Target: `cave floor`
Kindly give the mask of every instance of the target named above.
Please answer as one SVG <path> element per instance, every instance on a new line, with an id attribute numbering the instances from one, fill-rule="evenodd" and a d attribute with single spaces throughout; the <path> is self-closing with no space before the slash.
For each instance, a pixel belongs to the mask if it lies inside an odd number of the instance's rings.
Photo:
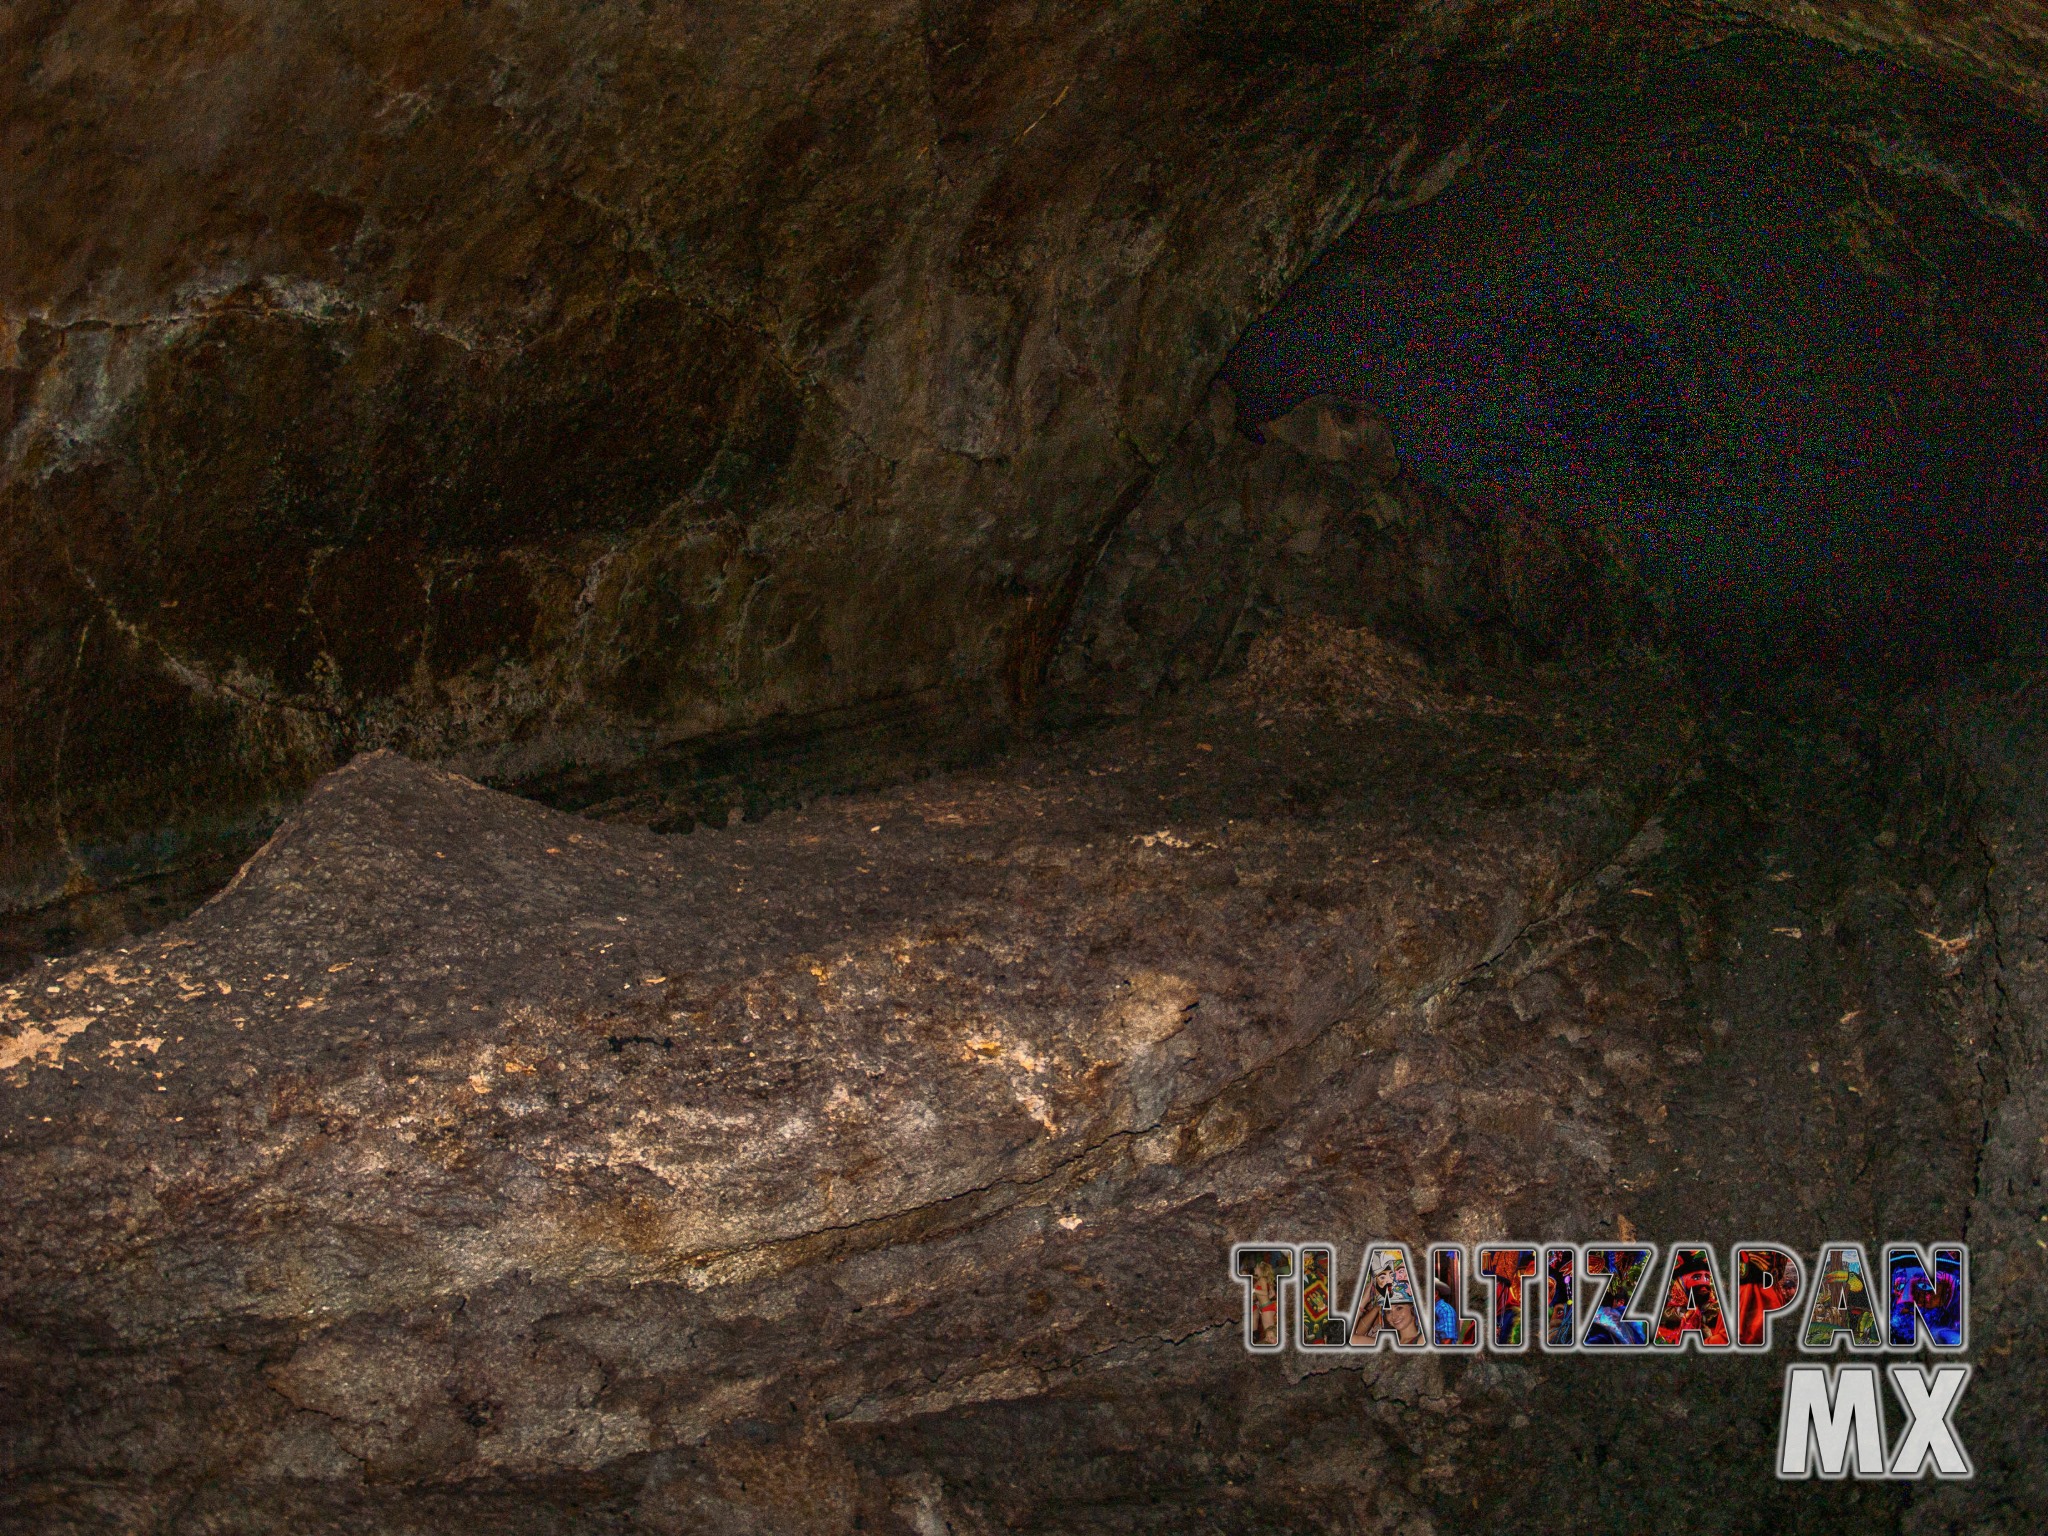
<path id="1" fill-rule="evenodd" d="M 1685 707 L 1669 676 L 1612 675 L 1455 697 L 1378 641 L 1323 626 L 1255 650 L 1250 671 L 1109 730 L 1049 739 L 991 766 L 676 839 L 574 819 L 380 756 L 332 777 L 215 904 L 126 948 L 41 965 L 6 991 L 7 1356 L 5 1529 L 819 1531 L 1785 1530 L 2027 1530 L 2041 1495 L 2029 1450 L 2040 1136 L 2030 874 L 2044 866 L 2038 690 L 2030 673 L 1979 674 L 1910 697 L 1793 683 L 1771 708 Z M 1334 1238 L 1341 1271 L 1368 1238 L 1594 1240 L 1633 1234 L 1658 1242 L 1972 1240 L 1978 1337 L 1999 1338 L 1959 1419 L 1981 1480 L 1960 1485 L 1780 1484 L 1770 1474 L 1785 1346 L 1767 1358 L 1249 1358 L 1221 1258 L 1232 1240 Z"/>

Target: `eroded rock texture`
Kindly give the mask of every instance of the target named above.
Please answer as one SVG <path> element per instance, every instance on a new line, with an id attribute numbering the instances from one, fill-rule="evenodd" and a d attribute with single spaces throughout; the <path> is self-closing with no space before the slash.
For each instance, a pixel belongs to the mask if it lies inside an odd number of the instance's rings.
<path id="1" fill-rule="evenodd" d="M 1611 76 L 1766 17 L 1940 71 L 1991 111 L 2040 109 L 2039 9 L 2016 1 L 1963 13 L 1841 1 L 1703 14 L 1685 6 L 1280 4 L 1227 0 L 1194 7 L 578 5 L 433 11 L 203 3 L 176 13 L 51 1 L 12 7 L 0 30 L 9 185 L 0 320 L 0 903 L 19 909 L 247 849 L 317 774 L 378 745 L 583 804 L 617 797 L 605 780 L 670 751 L 676 777 L 723 775 L 698 749 L 802 753 L 826 737 L 980 740 L 1036 713 L 1046 666 L 1095 553 L 1165 468 L 1215 369 L 1248 322 L 1357 214 L 1426 199 L 1472 159 L 1475 133 L 1518 92 Z M 1998 198 L 2033 172 L 1893 134 L 1877 107 L 1870 156 Z"/>
<path id="2" fill-rule="evenodd" d="M 1418 8 L 1009 9 L 795 4 L 764 12 L 631 5 L 413 13 L 205 5 L 174 29 L 122 11 L 37 4 L 7 18 L 9 218 L 0 325 L 6 431 L 4 720 L 0 889 L 17 905 L 235 839 L 360 745 L 388 744 L 503 777 L 632 762 L 650 746 L 761 721 L 892 701 L 900 714 L 1004 715 L 1031 686 L 1074 558 L 1148 474 L 1241 326 L 1370 198 L 1430 174 L 1502 87 L 1493 66 L 1430 85 L 1445 47 L 1497 50 L 1503 69 L 1574 38 L 1579 24 L 1507 7 L 1469 19 Z"/>
<path id="3" fill-rule="evenodd" d="M 2039 6 L 1358 4 L 365 7 L 47 4 L 0 16 L 9 193 L 0 222 L 0 914 L 0 1093 L 0 1525 L 25 1532 L 1435 1532 L 1551 1528 L 2029 1533 L 2041 1530 L 2043 1018 L 2034 894 L 2048 878 L 2037 663 L 2044 47 Z M 1974 1484 L 1781 1486 L 1768 1473 L 1782 1359 L 1650 1361 L 1627 1382 L 1575 1359 L 1247 1359 L 1222 1254 L 1277 1229 L 1338 1240 L 1970 1236 L 1977 1283 Z M 1342 367 L 1248 374 L 1246 329 L 1364 214 L 1381 299 Z M 1870 630 L 1889 673 L 1788 678 L 1720 588 L 1803 560 L 1822 573 L 1829 621 L 1777 639 Z M 1843 548 L 1896 539 L 1907 581 L 1846 585 L 1753 481 L 1809 485 Z M 1629 568 L 1630 538 L 1675 507 L 1695 516 L 1690 597 Z M 1674 639 L 1759 675 L 1709 706 L 1669 657 Z M 1911 622 L 1926 574 L 1978 649 L 1933 646 Z M 226 892 L 175 927 L 66 961 L 31 957 L 157 926 L 212 891 L 284 819 Z M 1636 217 L 1687 177 L 1719 178 L 1683 220 Z M 1949 561 L 1958 507 L 1991 535 Z"/>
<path id="4" fill-rule="evenodd" d="M 1065 1405 L 1024 1435 L 1034 1478 L 1098 1453 L 1061 1445 L 1094 1403 L 1176 1462 L 1192 1453 L 1171 1421 L 1242 1390 L 1292 1413 L 1284 1371 L 1244 1378 L 1236 1295 L 1216 1256 L 1273 1214 L 1489 1231 L 1530 1190 L 1597 1185 L 1616 1139 L 1651 1109 L 1649 1057 L 1559 1138 L 1547 1133 L 1577 1075 L 1531 1078 L 1527 1049 L 1461 1058 L 1458 1030 L 1427 1032 L 1461 982 L 1570 908 L 1586 877 L 1629 844 L 1686 766 L 1689 723 L 1654 675 L 1524 699 L 1450 694 L 1370 635 L 1322 624 L 1264 643 L 1242 682 L 1144 724 L 1046 749 L 1008 768 L 677 839 L 581 822 L 381 754 L 325 780 L 221 898 L 147 945 L 37 970 L 5 992 L 5 1305 L 9 1359 L 9 1518 L 22 1530 L 206 1519 L 255 1530 L 297 1511 L 384 1528 L 415 1498 L 540 1506 L 573 1529 L 578 1500 L 650 1529 L 915 1529 L 920 1499 L 973 1521 L 1050 1518 L 1048 1486 L 948 1492 L 942 1452 L 907 1470 L 898 1435 L 960 1406 L 1055 1398 Z"/>
<path id="5" fill-rule="evenodd" d="M 1245 335 L 1226 369 L 1244 415 L 1263 422 L 1319 391 L 1364 403 L 1383 417 L 1406 476 L 1448 490 L 1467 508 L 1519 507 L 1526 522 L 1602 528 L 1670 598 L 1685 648 L 1712 673 L 1762 676 L 1829 657 L 1919 674 L 1933 633 L 1952 651 L 1990 655 L 2041 632 L 2048 572 L 2037 536 L 2048 487 L 2048 269 L 2048 139 L 2039 127 L 1907 70 L 1781 37 L 1750 33 L 1613 78 L 1521 98 L 1490 125 L 1473 166 L 1424 207 L 1360 221 Z"/>
<path id="6" fill-rule="evenodd" d="M 1701 727 L 1655 668 L 1533 675 L 1467 692 L 1369 633 L 1309 618 L 1255 642 L 1244 673 L 1107 731 L 1045 742 L 1007 765 L 677 838 L 571 818 L 382 753 L 326 778 L 227 892 L 190 919 L 130 948 L 41 966 L 1 993 L 0 1161 L 10 1530 L 671 1531 L 1381 1531 L 1678 1528 L 2015 1532 L 2035 1530 L 2042 1135 L 2029 871 L 2040 861 L 2036 682 L 2019 672 L 1894 705 L 1823 693 Z M 1792 1242 L 1966 1231 L 1975 1248 L 1977 1381 L 1961 1423 L 1980 1472 L 1972 1485 L 1781 1484 L 1770 1475 L 1782 1356 L 1644 1361 L 1619 1391 L 1613 1362 L 1527 1357 L 1248 1358 L 1223 1254 L 1280 1223 L 1341 1241 L 1768 1234 Z"/>

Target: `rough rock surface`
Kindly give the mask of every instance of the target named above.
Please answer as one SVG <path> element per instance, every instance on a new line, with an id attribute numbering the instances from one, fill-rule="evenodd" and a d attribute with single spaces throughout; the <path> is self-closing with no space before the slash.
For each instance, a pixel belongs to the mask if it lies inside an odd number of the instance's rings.
<path id="1" fill-rule="evenodd" d="M 2038 677 L 2014 670 L 1895 704 L 1824 692 L 1695 727 L 1656 674 L 1546 680 L 1538 693 L 1462 694 L 1371 636 L 1310 620 L 1256 643 L 1244 679 L 996 768 L 679 838 L 579 821 L 383 754 L 327 778 L 229 892 L 146 944 L 42 967 L 0 995 L 0 1282 L 6 1368 L 5 1529 L 690 1532 L 1631 1530 L 2033 1532 L 2047 1506 L 2036 1455 L 2045 1131 L 2034 891 L 2044 882 Z M 1280 1224 L 1340 1241 L 1768 1234 L 1795 1243 L 1966 1233 L 1974 1248 L 1976 1381 L 1960 1422 L 1980 1475 L 1969 1485 L 1782 1485 L 1768 1473 L 1783 1356 L 1644 1361 L 1617 1392 L 1612 1363 L 1546 1357 L 1249 1359 L 1219 1254 Z"/>
<path id="2" fill-rule="evenodd" d="M 1590 70 L 1606 77 L 1760 18 L 1885 51 L 2039 115 L 2045 49 L 2038 5 L 2013 0 L 1972 10 L 1840 0 L 1719 10 L 1666 6 L 1219 1 L 1194 7 L 787 3 L 766 10 L 620 3 L 422 10 L 201 1 L 164 26 L 147 7 L 38 0 L 0 19 L 0 120 L 10 164 L 0 299 L 0 907 L 26 907 L 248 847 L 320 772 L 380 744 L 509 784 L 630 767 L 662 748 L 802 721 L 812 736 L 900 727 L 927 736 L 1027 714 L 1089 558 L 1153 479 L 1243 327 L 1359 212 L 1425 199 L 1470 160 L 1474 134 L 1514 93 Z M 1926 174 L 1971 179 L 1977 167 L 1937 158 Z"/>
<path id="3" fill-rule="evenodd" d="M 1490 1232 L 1529 1190 L 1595 1184 L 1623 1127 L 1654 1112 L 1632 1067 L 1597 1104 L 1579 1072 L 1430 1026 L 1459 982 L 1508 951 L 1633 839 L 1687 764 L 1690 722 L 1653 672 L 1525 697 L 1452 694 L 1371 635 L 1316 623 L 1263 641 L 1244 678 L 1157 718 L 1045 748 L 1014 765 L 679 839 L 581 822 L 384 753 L 328 777 L 223 895 L 140 947 L 43 966 L 0 994 L 8 1376 L 6 1509 L 12 1529 L 273 1528 L 289 1515 L 396 1530 L 450 1498 L 465 1527 L 832 1530 L 921 1529 L 920 1499 L 984 1522 L 1045 1515 L 1046 1488 L 947 1492 L 941 1452 L 907 1455 L 891 1434 L 969 1405 L 1059 1399 L 1032 1452 L 1056 1471 L 1063 1415 L 1137 1394 L 1188 1415 L 1241 1372 L 1237 1300 L 1216 1255 L 1285 1208 L 1291 1219 Z"/>
<path id="4" fill-rule="evenodd" d="M 1879 412 L 1889 374 L 1867 372 L 1853 430 L 1985 480 L 2010 446 L 1955 396 L 1993 394 L 2028 418 L 2021 360 L 2044 344 L 2024 283 L 2048 216 L 2048 38 L 2038 3 L 356 8 L 201 1 L 176 11 L 43 0 L 0 15 L 10 197 L 0 204 L 0 978 L 32 952 L 161 922 L 188 907 L 288 812 L 231 888 L 186 922 L 0 986 L 0 1529 L 71 1532 L 1425 1532 L 1698 1529 L 2031 1535 L 2046 1526 L 2048 1049 L 2036 892 L 2048 886 L 2040 668 L 1990 669 L 1897 699 L 1891 681 L 1696 720 L 1666 668 L 1625 658 L 1657 625 L 1585 527 L 1591 486 L 1572 441 L 1546 507 L 1425 484 L 1394 424 L 1326 399 L 1239 419 L 1217 365 L 1278 293 L 1361 213 L 1431 200 L 1480 154 L 1507 102 L 1590 82 L 1635 112 L 1679 111 L 1650 82 L 1707 80 L 1712 107 L 1628 156 L 1728 134 L 1741 236 L 1768 254 L 1783 235 L 1740 184 L 1786 145 L 1825 173 L 1782 181 L 1898 336 L 1927 399 Z M 1220 1256 L 1234 1238 L 1969 1237 L 1979 1375 L 1961 1420 L 1981 1475 L 1970 1485 L 1782 1487 L 1766 1473 L 1782 1358 L 1647 1363 L 1618 1389 L 1573 1359 L 1247 1359 Z M 2023 585 L 2041 556 L 2022 504 L 1965 601 Z M 1486 373 L 1515 402 L 1592 383 L 1517 333 L 1520 372 Z M 1875 50 L 1684 51 L 1756 21 Z M 1426 216 L 1409 227 L 1451 286 L 1480 280 Z M 1797 306 L 1731 322 L 1735 342 L 1778 346 Z M 1730 415 L 1703 436 L 1745 454 L 1758 433 Z"/>
<path id="5" fill-rule="evenodd" d="M 1447 15 L 1430 6 L 1004 8 L 803 2 L 764 11 L 622 4 L 440 10 L 202 5 L 177 29 L 54 3 L 12 9 L 3 25 L 11 189 L 0 294 L 0 575 L 15 598 L 0 624 L 0 899 L 18 905 L 236 839 L 361 745 L 387 744 L 505 778 L 630 761 L 657 743 L 892 699 L 905 712 L 1005 713 L 1029 686 L 1075 556 L 1150 472 L 1239 330 L 1363 204 L 1428 179 L 1527 60 L 1579 51 L 1580 23 L 1515 6 Z"/>
<path id="6" fill-rule="evenodd" d="M 1228 386 L 1218 385 L 1201 420 L 1091 562 L 1048 672 L 1043 717 L 1076 721 L 1129 715 L 1157 698 L 1239 668 L 1253 640 L 1277 626 L 1320 620 L 1366 629 L 1457 673 L 1541 657 L 1600 654 L 1657 629 L 1648 591 L 1595 532 L 1527 514 L 1512 501 L 1454 500 L 1402 466 L 1385 420 L 1346 401 L 1316 396 L 1257 426 L 1244 422 Z"/>
<path id="7" fill-rule="evenodd" d="M 1386 421 L 1406 479 L 1432 483 L 1472 510 L 1519 506 L 1523 524 L 1599 527 L 1669 599 L 1673 623 L 1702 671 L 1764 677 L 1826 656 L 1918 675 L 1930 633 L 1979 657 L 2033 641 L 2047 623 L 2048 553 L 2037 537 L 2048 484 L 2048 132 L 1911 72 L 1793 39 L 1753 33 L 1644 65 L 1636 74 L 1526 96 L 1491 123 L 1474 165 L 1426 206 L 1360 221 L 1244 336 L 1225 371 L 1242 412 L 1259 422 L 1320 391 L 1368 405 Z M 1315 562 L 1342 581 L 1345 563 L 1335 547 Z M 1542 569 L 1523 543 L 1504 564 Z"/>
<path id="8" fill-rule="evenodd" d="M 2039 1454 L 2039 1427 L 2048 1421 L 2048 1376 L 2038 1364 L 2048 1357 L 2048 926 L 2041 905 L 2048 888 L 2048 719 L 2039 671 L 2008 666 L 1988 673 L 1927 710 L 1922 718 L 1930 733 L 1949 744 L 1957 800 L 1969 806 L 1974 860 L 1962 866 L 1981 881 L 1952 937 L 1969 941 L 1949 963 L 1969 990 L 1971 1031 L 1984 1048 L 1974 1064 L 1982 1075 L 1982 1116 L 1968 1235 L 1979 1265 L 1975 1297 L 1977 1325 L 1989 1343 L 1971 1421 L 1984 1455 L 2000 1470 L 1992 1487 L 1940 1489 L 1926 1530 L 2025 1528 L 2048 1513 L 2048 1471 Z"/>

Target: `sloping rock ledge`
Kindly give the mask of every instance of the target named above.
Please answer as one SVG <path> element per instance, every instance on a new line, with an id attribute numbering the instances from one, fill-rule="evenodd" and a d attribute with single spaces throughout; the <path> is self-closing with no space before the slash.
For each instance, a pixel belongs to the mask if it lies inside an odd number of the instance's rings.
<path id="1" fill-rule="evenodd" d="M 1541 694 L 1454 695 L 1367 634 L 1318 622 L 1263 640 L 1243 677 L 1107 733 L 1050 741 L 999 767 L 678 838 L 580 821 L 382 752 L 329 775 L 226 891 L 190 919 L 129 948 L 43 966 L 0 992 L 0 1296 L 8 1379 L 31 1384 L 5 1408 L 9 1529 L 139 1529 L 204 1508 L 236 1530 L 291 1518 L 363 1529 L 437 1529 L 430 1500 L 463 1496 L 467 1529 L 912 1529 L 944 1491 L 857 1451 L 861 1433 L 969 1404 L 1077 1392 L 1158 1393 L 1163 1360 L 1192 1389 L 1243 1367 L 1224 1254 L 1274 1220 L 1376 1220 L 1414 1240 L 1490 1231 L 1513 1190 L 1604 1166 L 1602 1115 L 1629 1120 L 1626 1092 L 1552 1135 L 1552 1087 L 1474 1059 L 1466 1091 L 1402 1091 L 1443 999 L 1631 842 L 1686 766 L 1690 723 L 1653 671 L 1547 681 Z"/>

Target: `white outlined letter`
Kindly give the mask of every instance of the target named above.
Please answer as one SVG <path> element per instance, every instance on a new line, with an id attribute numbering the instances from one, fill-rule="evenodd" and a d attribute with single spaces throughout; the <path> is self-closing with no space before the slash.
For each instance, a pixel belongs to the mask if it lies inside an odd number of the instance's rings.
<path id="1" fill-rule="evenodd" d="M 1888 1474 L 1893 1478 L 1914 1479 L 1923 1476 L 1929 1459 L 1933 1461 L 1936 1478 L 1955 1480 L 1972 1478 L 1974 1470 L 1953 1425 L 1953 1413 L 1973 1371 L 1968 1363 L 1949 1362 L 1931 1368 L 1918 1365 L 1893 1365 L 1888 1368 L 1894 1389 L 1908 1416 L 1892 1456 Z"/>
<path id="2" fill-rule="evenodd" d="M 1294 1250 L 1290 1244 L 1244 1243 L 1233 1246 L 1231 1272 L 1244 1286 L 1246 1301 L 1244 1341 L 1248 1350 L 1267 1354 L 1285 1348 L 1285 1283 L 1294 1270 Z"/>
<path id="3" fill-rule="evenodd" d="M 1335 1253 L 1333 1246 L 1325 1243 L 1306 1243 L 1298 1247 L 1296 1346 L 1298 1351 L 1341 1350 L 1349 1343 L 1349 1331 L 1346 1320 L 1334 1306 L 1334 1283 Z"/>
<path id="4" fill-rule="evenodd" d="M 1441 1351 L 1473 1352 L 1480 1349 L 1478 1320 L 1468 1312 L 1463 1248 L 1456 1244 L 1434 1244 L 1427 1250 L 1432 1284 L 1431 1323 L 1428 1333 L 1430 1348 Z"/>
<path id="5" fill-rule="evenodd" d="M 1703 1351 L 1727 1349 L 1732 1346 L 1713 1248 L 1705 1243 L 1679 1243 L 1670 1247 L 1665 1292 L 1652 1341 L 1655 1348 L 1684 1351 L 1689 1345 Z"/>
<path id="6" fill-rule="evenodd" d="M 1409 1252 L 1404 1243 L 1376 1243 L 1368 1246 L 1361 1265 L 1349 1338 L 1354 1349 L 1378 1351 L 1391 1338 L 1394 1350 L 1417 1351 L 1427 1348 L 1423 1316 L 1418 1300 Z"/>
<path id="7" fill-rule="evenodd" d="M 1780 1245 L 1749 1242 L 1738 1244 L 1732 1251 L 1731 1268 L 1735 1281 L 1737 1324 L 1735 1347 L 1739 1350 L 1767 1351 L 1772 1347 L 1774 1318 L 1796 1305 L 1805 1288 L 1804 1267 L 1797 1255 Z"/>
<path id="8" fill-rule="evenodd" d="M 1657 1267 L 1658 1248 L 1654 1245 L 1602 1245 L 1586 1245 L 1581 1251 L 1581 1272 L 1595 1287 L 1587 1308 L 1580 1348 L 1588 1350 L 1647 1350 L 1653 1318 L 1630 1315 Z"/>
<path id="9" fill-rule="evenodd" d="M 1910 1351 L 1922 1347 L 1951 1353 L 1968 1347 L 1968 1250 L 1962 1243 L 1936 1243 L 1930 1252 L 1917 1244 L 1894 1242 L 1885 1248 L 1886 1343 L 1892 1351 Z"/>
<path id="10" fill-rule="evenodd" d="M 1489 1325 L 1488 1349 L 1497 1353 L 1520 1353 L 1528 1349 L 1527 1295 L 1537 1279 L 1539 1249 L 1532 1244 L 1482 1245 L 1475 1250 L 1475 1266 L 1486 1288 Z"/>
<path id="11" fill-rule="evenodd" d="M 1861 1480 L 1886 1476 L 1884 1436 L 1878 1370 L 1875 1364 L 1850 1364 L 1837 1367 L 1797 1363 L 1787 1368 L 1776 1475 L 1789 1481 L 1814 1476 L 1814 1460 L 1821 1479 L 1841 1479 L 1849 1472 L 1852 1450 L 1855 1476 Z"/>
<path id="12" fill-rule="evenodd" d="M 1869 1267 L 1861 1242 L 1833 1242 L 1824 1247 L 1816 1263 L 1812 1286 L 1798 1348 L 1807 1353 L 1833 1353 L 1845 1336 L 1852 1351 L 1874 1352 L 1884 1348 L 1873 1297 L 1868 1286 Z"/>

